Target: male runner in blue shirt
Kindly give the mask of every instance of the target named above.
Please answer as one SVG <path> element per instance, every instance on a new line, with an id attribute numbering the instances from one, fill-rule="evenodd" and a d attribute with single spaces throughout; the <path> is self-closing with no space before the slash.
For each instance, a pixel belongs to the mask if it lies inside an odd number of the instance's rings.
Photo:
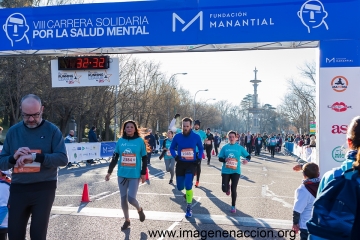
<path id="1" fill-rule="evenodd" d="M 176 181 L 178 190 L 182 191 L 185 186 L 186 190 L 186 196 L 187 206 L 186 213 L 185 217 L 192 217 L 191 202 L 192 204 L 193 192 L 192 187 L 194 174 L 196 170 L 197 165 L 201 163 L 201 157 L 203 153 L 203 147 L 202 142 L 199 135 L 193 132 L 191 128 L 193 120 L 190 118 L 184 118 L 182 121 L 182 133 L 179 133 L 174 136 L 170 149 L 171 155 L 175 158 L 176 162 Z M 198 152 L 197 154 L 196 148 L 198 148 Z"/>

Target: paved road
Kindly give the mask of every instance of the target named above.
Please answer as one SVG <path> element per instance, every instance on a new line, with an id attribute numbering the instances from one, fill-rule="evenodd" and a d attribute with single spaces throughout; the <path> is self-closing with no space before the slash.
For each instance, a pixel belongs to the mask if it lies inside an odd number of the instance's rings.
<path id="1" fill-rule="evenodd" d="M 213 157 L 209 166 L 203 161 L 200 187 L 194 190 L 193 213 L 193 218 L 187 220 L 184 216 L 186 204 L 182 193 L 176 189 L 175 185 L 169 185 L 169 173 L 164 172 L 165 168 L 163 161 L 158 160 L 158 155 L 153 156 L 149 169 L 150 173 L 150 181 L 140 185 L 138 195 L 138 200 L 143 207 L 147 218 L 145 222 L 140 223 L 135 209 L 131 206 L 131 229 L 122 232 L 120 228 L 124 220 L 120 205 L 120 200 L 116 176 L 108 182 L 103 181 L 107 171 L 108 163 L 105 162 L 91 166 L 78 168 L 64 169 L 60 170 L 58 187 L 48 231 L 48 239 L 64 239 L 68 240 L 79 239 L 222 239 L 229 235 L 229 239 L 295 239 L 292 233 L 288 232 L 291 228 L 292 210 L 294 191 L 301 182 L 302 174 L 291 171 L 295 161 L 289 157 L 279 154 L 273 159 L 266 152 L 257 157 L 253 157 L 251 162 L 242 168 L 243 177 L 238 183 L 237 214 L 230 214 L 231 198 L 221 191 L 221 165 L 217 157 Z M 84 182 L 88 184 L 92 202 L 85 204 L 80 204 L 81 196 Z M 175 237 L 168 237 L 152 236 L 148 231 L 176 230 Z M 251 232 L 253 237 L 247 237 Z M 281 237 L 276 237 L 278 233 Z"/>

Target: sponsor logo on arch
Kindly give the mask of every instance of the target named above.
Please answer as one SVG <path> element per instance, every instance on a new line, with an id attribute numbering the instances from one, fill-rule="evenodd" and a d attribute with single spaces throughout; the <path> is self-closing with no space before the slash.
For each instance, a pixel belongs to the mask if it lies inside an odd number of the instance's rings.
<path id="1" fill-rule="evenodd" d="M 331 81 L 331 85 L 332 89 L 336 92 L 343 92 L 347 90 L 349 83 L 347 79 L 343 76 L 335 76 Z"/>
<path id="2" fill-rule="evenodd" d="M 335 160 L 337 162 L 341 162 L 345 161 L 345 148 L 340 146 L 336 147 L 332 150 L 332 156 L 333 160 Z"/>
<path id="3" fill-rule="evenodd" d="M 347 130 L 348 126 L 346 125 L 333 125 L 332 128 L 331 133 L 334 134 L 346 134 L 347 132 Z"/>
<path id="4" fill-rule="evenodd" d="M 331 108 L 333 111 L 338 112 L 344 112 L 348 110 L 346 109 L 352 109 L 352 106 L 350 106 L 346 104 L 343 102 L 335 102 L 334 104 L 330 105 L 328 105 L 328 108 Z"/>

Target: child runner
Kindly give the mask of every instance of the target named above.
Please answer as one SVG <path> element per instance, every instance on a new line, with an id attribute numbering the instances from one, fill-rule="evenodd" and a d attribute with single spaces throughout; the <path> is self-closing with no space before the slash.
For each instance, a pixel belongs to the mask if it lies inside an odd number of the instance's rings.
<path id="1" fill-rule="evenodd" d="M 238 183 L 241 173 L 241 166 L 240 157 L 245 158 L 242 162 L 242 164 L 246 164 L 250 161 L 251 157 L 249 153 L 245 149 L 245 148 L 237 144 L 236 143 L 236 131 L 229 131 L 228 135 L 229 143 L 224 146 L 221 150 L 219 156 L 219 161 L 223 162 L 222 171 L 222 191 L 229 195 L 231 189 L 231 196 L 232 200 L 231 213 L 236 213 L 236 209 L 235 207 L 237 195 L 237 187 Z M 231 185 L 229 184 L 231 179 Z"/>

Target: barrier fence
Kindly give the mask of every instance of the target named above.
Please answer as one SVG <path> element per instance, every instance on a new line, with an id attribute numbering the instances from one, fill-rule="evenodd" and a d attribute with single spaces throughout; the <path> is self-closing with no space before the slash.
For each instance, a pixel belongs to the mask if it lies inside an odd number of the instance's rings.
<path id="1" fill-rule="evenodd" d="M 305 162 L 313 162 L 317 163 L 316 154 L 316 148 L 314 147 L 301 146 L 301 147 L 296 144 L 292 142 L 285 142 L 285 148 L 287 152 L 296 157 L 299 159 L 303 160 Z"/>
<path id="2" fill-rule="evenodd" d="M 107 161 L 113 154 L 115 149 L 116 143 L 117 142 L 103 142 L 89 143 L 84 142 L 84 143 L 65 143 L 68 158 L 69 162 L 75 163 L 77 164 L 84 161 L 92 159 L 96 161 L 103 159 Z M 1 151 L 3 147 L 4 146 L 0 145 L 0 153 Z"/>
<path id="3" fill-rule="evenodd" d="M 116 142 L 101 142 L 89 143 L 83 142 L 85 143 L 67 143 L 65 144 L 67 152 L 68 160 L 73 163 L 77 163 L 92 159 L 95 160 L 105 159 L 106 160 L 112 156 L 114 152 L 116 144 Z"/>

